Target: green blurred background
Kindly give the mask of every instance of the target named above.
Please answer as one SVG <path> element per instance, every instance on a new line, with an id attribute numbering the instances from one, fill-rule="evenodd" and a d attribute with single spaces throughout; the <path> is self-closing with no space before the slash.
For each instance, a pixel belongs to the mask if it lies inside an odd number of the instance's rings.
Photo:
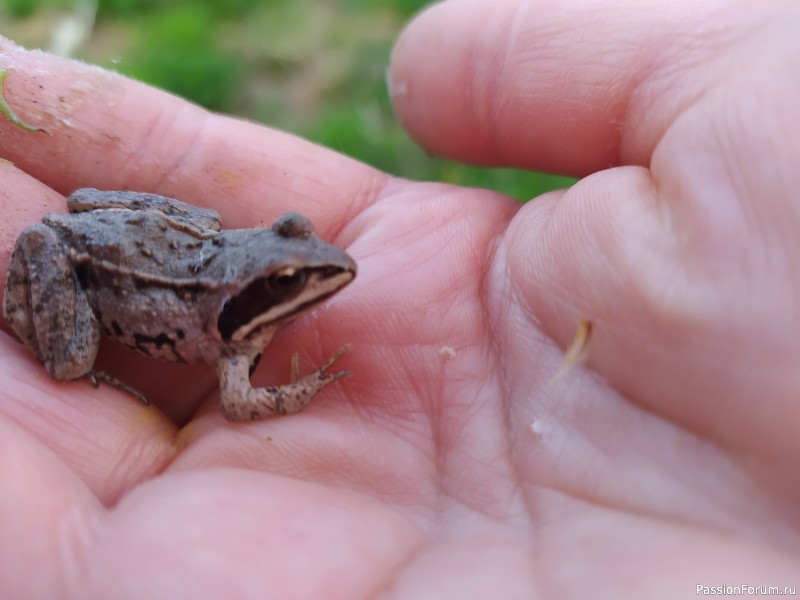
<path id="1" fill-rule="evenodd" d="M 102 65 L 177 94 L 215 111 L 237 115 L 289 131 L 368 163 L 387 172 L 412 179 L 438 181 L 497 190 L 525 201 L 546 191 L 571 185 L 572 179 L 509 169 L 477 168 L 429 156 L 406 135 L 395 118 L 386 92 L 385 73 L 393 43 L 407 19 L 432 1 L 428 0 L 0 0 L 0 34 L 30 48 L 38 47 Z"/>

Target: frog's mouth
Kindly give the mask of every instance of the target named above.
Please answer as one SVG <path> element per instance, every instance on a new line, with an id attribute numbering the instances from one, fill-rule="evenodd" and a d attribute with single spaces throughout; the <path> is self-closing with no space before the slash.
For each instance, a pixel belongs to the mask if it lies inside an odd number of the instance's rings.
<path id="1" fill-rule="evenodd" d="M 295 318 L 306 310 L 330 297 L 352 281 L 355 276 L 355 271 L 339 267 L 328 266 L 320 268 L 306 268 L 289 273 L 283 272 L 256 279 L 237 295 L 232 297 L 225 302 L 218 318 L 218 330 L 223 341 L 230 342 L 239 342 L 245 340 L 258 330 Z"/>

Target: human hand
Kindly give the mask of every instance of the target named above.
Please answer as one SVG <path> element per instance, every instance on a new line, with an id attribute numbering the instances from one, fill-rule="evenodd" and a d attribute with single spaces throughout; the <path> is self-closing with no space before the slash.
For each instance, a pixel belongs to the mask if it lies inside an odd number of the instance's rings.
<path id="1" fill-rule="evenodd" d="M 798 154 L 797 132 L 789 121 L 797 94 L 768 92 L 785 81 L 769 68 L 790 67 L 791 33 L 759 46 L 769 14 L 720 28 L 722 16 L 638 14 L 635 25 L 606 3 L 551 15 L 526 4 L 457 1 L 434 7 L 411 27 L 396 52 L 391 81 L 400 115 L 429 149 L 471 160 L 591 174 L 601 166 L 632 165 L 596 173 L 569 190 L 524 205 L 485 191 L 393 180 L 358 163 L 278 132 L 218 117 L 113 74 L 0 45 L 0 66 L 10 70 L 8 99 L 20 113 L 51 133 L 31 135 L 0 122 L 2 173 L 4 262 L 19 231 L 48 212 L 64 210 L 62 195 L 80 186 L 153 191 L 220 210 L 225 228 L 269 223 L 287 208 L 307 214 L 325 239 L 347 249 L 359 261 L 359 278 L 324 308 L 295 323 L 270 345 L 255 380 L 283 381 L 292 351 L 304 349 L 316 364 L 343 342 L 354 343 L 346 365 L 354 375 L 330 387 L 299 415 L 244 425 L 226 424 L 215 407 L 214 373 L 147 361 L 107 346 L 105 359 L 134 386 L 142 388 L 171 419 L 111 388 L 54 382 L 17 341 L 3 335 L 2 480 L 0 596 L 62 593 L 90 597 L 154 595 L 301 598 L 375 596 L 382 590 L 400 597 L 465 597 L 594 594 L 691 594 L 698 583 L 792 585 L 796 486 L 796 384 L 791 362 L 797 351 L 790 306 L 792 221 L 787 180 Z M 548 386 L 581 317 L 595 324 L 587 364 Z M 742 115 L 753 88 L 775 103 L 771 112 Z M 781 154 L 769 152 L 764 130 L 782 135 Z M 737 66 L 720 82 L 719 60 Z M 717 39 L 701 29 L 711 23 L 726 34 Z M 750 71 L 737 58 L 747 50 Z"/>
<path id="2" fill-rule="evenodd" d="M 602 593 L 674 597 L 693 594 L 697 585 L 797 585 L 796 572 L 800 399 L 797 259 L 800 224 L 795 180 L 800 159 L 797 6 L 790 3 L 683 3 L 561 2 L 548 4 L 509 0 L 491 3 L 463 0 L 437 5 L 415 22 L 397 45 L 390 81 L 400 119 L 430 152 L 470 162 L 557 171 L 586 177 L 569 190 L 533 200 L 515 213 L 497 242 L 482 285 L 493 347 L 506 352 L 495 373 L 505 384 L 502 397 L 507 442 L 530 537 L 531 574 L 547 592 Z M 565 347 L 582 317 L 594 324 L 587 369 L 554 390 L 543 385 L 557 362 L 546 337 Z"/>

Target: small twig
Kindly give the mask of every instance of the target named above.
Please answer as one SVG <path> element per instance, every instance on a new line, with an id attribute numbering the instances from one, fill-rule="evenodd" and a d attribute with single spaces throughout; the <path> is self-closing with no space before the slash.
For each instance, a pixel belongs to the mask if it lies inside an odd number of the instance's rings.
<path id="1" fill-rule="evenodd" d="M 573 368 L 579 365 L 585 360 L 588 350 L 592 335 L 592 322 L 587 319 L 581 319 L 574 338 L 567 350 L 562 364 L 557 372 L 550 381 L 548 385 L 552 386 L 557 382 L 568 372 Z"/>

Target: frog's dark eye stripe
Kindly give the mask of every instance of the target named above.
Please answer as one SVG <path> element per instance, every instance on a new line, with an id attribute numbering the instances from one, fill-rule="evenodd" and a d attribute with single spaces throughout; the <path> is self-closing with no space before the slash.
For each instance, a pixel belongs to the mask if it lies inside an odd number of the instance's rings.
<path id="1" fill-rule="evenodd" d="M 219 316 L 217 325 L 221 338 L 225 341 L 240 341 L 259 327 L 285 319 L 301 312 L 337 291 L 354 277 L 354 273 L 344 269 L 326 266 L 318 269 L 283 269 L 268 276 L 257 279 L 236 296 L 232 297 L 225 303 Z"/>
<path id="2" fill-rule="evenodd" d="M 274 307 L 288 300 L 302 289 L 302 283 L 303 279 L 299 279 L 301 285 L 296 285 L 297 278 L 282 276 L 277 273 L 270 276 L 257 279 L 236 296 L 230 298 L 224 305 L 218 319 L 218 328 L 223 340 L 230 340 L 235 332 L 242 326 L 247 324 L 260 315 L 269 311 Z"/>

